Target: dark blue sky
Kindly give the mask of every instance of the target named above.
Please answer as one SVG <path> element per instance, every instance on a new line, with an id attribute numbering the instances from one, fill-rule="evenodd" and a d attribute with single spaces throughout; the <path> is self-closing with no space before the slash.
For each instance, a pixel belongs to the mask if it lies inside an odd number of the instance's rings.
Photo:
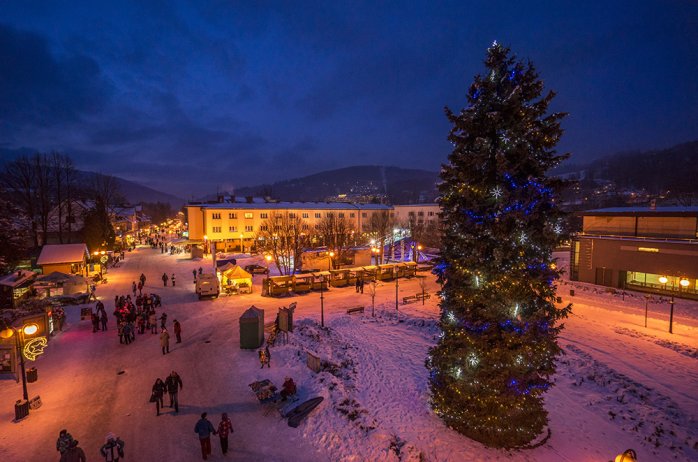
<path id="1" fill-rule="evenodd" d="M 534 61 L 548 87 L 558 92 L 553 109 L 569 112 L 560 150 L 573 152 L 573 163 L 623 150 L 663 147 L 698 138 L 698 2 L 685 0 L 590 2 L 571 1 L 461 2 L 296 2 L 180 2 L 3 2 L 0 18 L 0 150 L 6 158 L 17 148 L 56 149 L 71 154 L 79 168 L 118 175 L 183 197 L 294 177 L 348 165 L 381 164 L 437 170 L 449 152 L 444 105 L 459 110 L 465 103 L 464 96 L 474 74 L 481 72 L 485 51 L 494 39 L 512 48 L 519 57 Z"/>

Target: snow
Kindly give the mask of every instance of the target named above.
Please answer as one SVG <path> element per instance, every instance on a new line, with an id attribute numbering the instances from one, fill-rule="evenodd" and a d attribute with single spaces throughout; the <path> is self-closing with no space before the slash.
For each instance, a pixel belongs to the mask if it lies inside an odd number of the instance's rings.
<path id="1" fill-rule="evenodd" d="M 575 303 L 560 340 L 566 354 L 560 360 L 555 386 L 546 396 L 552 436 L 545 444 L 533 450 L 509 451 L 489 449 L 445 427 L 429 408 L 429 390 L 424 360 L 439 336 L 437 297 L 395 308 L 395 284 L 388 281 L 377 288 L 374 318 L 368 289 L 358 295 L 353 287 L 334 288 L 324 293 L 325 328 L 320 326 L 320 293 L 277 299 L 260 297 L 263 275 L 255 275 L 253 294 L 198 301 L 191 278 L 192 269 L 211 266 L 210 260 L 192 260 L 143 247 L 127 254 L 121 267 L 109 271 L 108 283 L 97 288 L 110 314 L 115 294 L 129 294 L 131 283 L 143 272 L 148 277 L 145 291 L 160 294 L 170 327 L 175 318 L 182 323 L 183 344 L 171 343 L 171 354 L 161 355 L 158 335 L 140 334 L 132 345 L 119 345 L 111 315 L 108 333 L 93 333 L 89 321 L 79 321 L 80 307 L 67 307 L 68 323 L 36 362 L 40 380 L 28 385 L 30 397 L 41 395 L 43 406 L 15 424 L 13 402 L 21 397 L 21 385 L 12 380 L 0 380 L 0 461 L 58 460 L 54 445 L 60 429 L 67 428 L 85 450 L 89 460 L 100 460 L 98 452 L 106 433 L 114 432 L 126 442 L 126 460 L 201 460 L 199 444 L 192 428 L 204 410 L 216 426 L 223 411 L 230 415 L 234 428 L 227 460 L 256 461 L 423 461 L 608 461 L 627 448 L 635 448 L 641 461 L 698 460 L 698 366 L 698 302 L 676 299 L 673 334 L 668 334 L 668 302 L 658 300 L 648 305 L 648 328 L 644 327 L 645 298 L 642 294 L 610 292 L 592 285 L 562 281 L 558 292 L 565 302 Z M 265 321 L 273 321 L 278 308 L 296 302 L 293 330 L 286 343 L 271 347 L 271 368 L 260 369 L 257 352 L 239 349 L 239 316 L 252 305 L 265 310 Z M 267 378 L 279 387 L 288 375 L 299 385 L 299 400 L 280 409 L 288 409 L 310 397 L 323 396 L 324 400 L 296 429 L 288 427 L 273 404 L 259 404 L 248 384 Z M 167 408 L 159 418 L 148 399 L 155 377 L 165 378 L 172 369 L 179 371 L 184 384 L 178 416 Z M 399 280 L 399 299 L 422 291 L 417 280 Z M 322 371 L 316 374 L 306 366 L 306 352 L 311 352 L 323 361 Z M 164 272 L 177 274 L 178 287 L 161 287 L 159 277 Z M 213 460 L 224 460 L 216 437 L 212 438 Z M 260 256 L 238 259 L 238 265 L 262 263 Z M 346 307 L 365 305 L 365 314 L 346 314 Z M 439 286 L 429 275 L 426 290 L 434 295 Z M 559 254 L 561 267 L 566 266 L 565 254 Z"/>
<path id="2" fill-rule="evenodd" d="M 70 263 L 83 262 L 88 251 L 86 244 L 81 243 L 79 244 L 50 244 L 44 245 L 37 261 L 37 266 L 64 263 Z"/>

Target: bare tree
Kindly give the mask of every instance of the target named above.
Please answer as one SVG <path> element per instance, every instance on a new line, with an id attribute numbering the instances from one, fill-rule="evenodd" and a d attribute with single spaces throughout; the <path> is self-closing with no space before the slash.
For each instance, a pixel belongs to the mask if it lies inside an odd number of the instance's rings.
<path id="1" fill-rule="evenodd" d="M 388 235 L 391 234 L 395 224 L 395 219 L 390 214 L 388 210 L 381 210 L 372 213 L 369 223 L 369 234 L 374 238 L 375 238 L 379 245 L 380 255 L 380 263 L 384 263 L 384 250 L 385 240 Z"/>
<path id="2" fill-rule="evenodd" d="M 32 158 L 32 166 L 34 170 L 34 176 L 35 182 L 34 186 L 38 216 L 42 236 L 41 245 L 46 244 L 48 239 L 48 232 L 49 218 L 53 204 L 52 198 L 53 182 L 50 159 L 49 155 L 40 153 L 36 153 Z"/>
<path id="3" fill-rule="evenodd" d="M 53 199 L 56 205 L 58 218 L 58 236 L 60 244 L 64 242 L 64 224 L 68 224 L 68 236 L 72 230 L 72 203 L 75 187 L 75 169 L 71 158 L 66 155 L 56 152 L 52 152 L 50 156 L 50 165 L 53 187 Z M 64 221 L 64 210 L 68 218 Z"/>
<path id="4" fill-rule="evenodd" d="M 274 216 L 263 222 L 256 236 L 257 245 L 260 250 L 271 255 L 281 275 L 290 275 L 294 273 L 301 261 L 301 255 L 308 242 L 308 236 L 303 232 L 305 221 L 299 217 L 288 212 L 277 212 Z"/>
<path id="5" fill-rule="evenodd" d="M 349 249 L 352 244 L 355 231 L 351 222 L 344 217 L 340 217 L 334 213 L 328 213 L 325 217 L 320 220 L 318 224 L 317 233 L 324 245 L 335 252 L 335 257 L 332 261 L 341 263 L 345 261 Z"/>
<path id="6" fill-rule="evenodd" d="M 35 173 L 30 158 L 26 156 L 21 156 L 15 160 L 6 164 L 3 178 L 10 198 L 29 222 L 34 247 L 38 247 L 39 243 L 37 217 L 37 207 L 35 192 Z"/>
<path id="7" fill-rule="evenodd" d="M 117 180 L 114 176 L 95 173 L 92 179 L 91 192 L 95 199 L 100 198 L 104 203 L 107 210 L 111 212 L 115 205 L 125 202 L 125 200 L 121 193 Z"/>

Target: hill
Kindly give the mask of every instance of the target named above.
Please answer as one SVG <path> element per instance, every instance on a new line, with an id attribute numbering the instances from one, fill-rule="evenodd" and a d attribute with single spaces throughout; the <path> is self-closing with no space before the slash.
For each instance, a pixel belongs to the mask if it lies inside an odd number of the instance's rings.
<path id="1" fill-rule="evenodd" d="M 438 179 L 438 173 L 417 169 L 407 169 L 390 166 L 378 166 L 364 165 L 325 171 L 299 178 L 268 184 L 240 188 L 235 191 L 236 196 L 268 196 L 279 199 L 298 201 L 336 200 L 341 199 L 362 201 L 385 202 L 397 204 L 404 203 L 433 202 L 437 195 L 436 186 Z"/>

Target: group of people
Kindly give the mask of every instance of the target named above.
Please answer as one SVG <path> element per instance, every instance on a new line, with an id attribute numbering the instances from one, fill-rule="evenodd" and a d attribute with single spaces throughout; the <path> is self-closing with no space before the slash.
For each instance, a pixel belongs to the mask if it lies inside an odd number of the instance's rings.
<path id="1" fill-rule="evenodd" d="M 167 287 L 168 281 L 169 280 L 170 280 L 172 284 L 172 288 L 176 286 L 176 282 L 175 275 L 176 274 L 172 273 L 171 277 L 168 277 L 167 273 L 163 273 L 162 277 L 161 278 L 165 287 Z"/>
<path id="2" fill-rule="evenodd" d="M 222 413 L 221 420 L 217 428 L 217 430 L 207 418 L 207 413 L 203 412 L 200 419 L 196 424 L 193 431 L 198 434 L 200 442 L 203 460 L 207 460 L 208 456 L 212 454 L 210 436 L 211 434 L 219 436 L 222 453 L 227 455 L 228 447 L 228 440 L 229 434 L 233 433 L 233 429 L 231 420 L 228 417 L 227 413 Z"/>
<path id="3" fill-rule="evenodd" d="M 73 438 L 71 434 L 65 429 L 60 431 L 56 444 L 56 448 L 61 455 L 60 462 L 86 462 L 86 455 L 83 449 L 79 447 L 79 442 Z M 124 457 L 124 442 L 116 434 L 109 432 L 105 438 L 105 442 L 100 449 L 100 453 L 106 462 L 117 462 Z"/>
<path id="4" fill-rule="evenodd" d="M 158 320 L 159 318 L 161 329 L 165 327 L 168 314 L 164 313 L 158 318 L 156 313 L 155 308 L 155 297 L 146 295 L 136 297 L 135 304 L 130 295 L 115 296 L 115 309 L 114 313 L 117 323 L 117 329 L 121 344 L 129 344 L 136 339 L 136 332 L 143 335 L 147 329 L 153 334 L 158 333 Z M 97 310 L 102 312 L 101 316 L 106 324 L 106 314 L 102 303 L 99 300 Z"/>
<path id="5" fill-rule="evenodd" d="M 360 277 L 357 277 L 355 285 L 356 293 L 360 293 L 363 294 L 364 286 L 364 279 Z"/>
<path id="6" fill-rule="evenodd" d="M 175 413 L 178 413 L 179 408 L 178 399 L 178 393 L 183 387 L 183 383 L 178 373 L 173 370 L 164 381 L 158 377 L 152 387 L 150 402 L 156 402 L 156 415 L 160 416 L 160 411 L 164 406 L 164 395 L 166 391 L 169 395 L 169 406 L 171 409 L 174 405 Z"/>

